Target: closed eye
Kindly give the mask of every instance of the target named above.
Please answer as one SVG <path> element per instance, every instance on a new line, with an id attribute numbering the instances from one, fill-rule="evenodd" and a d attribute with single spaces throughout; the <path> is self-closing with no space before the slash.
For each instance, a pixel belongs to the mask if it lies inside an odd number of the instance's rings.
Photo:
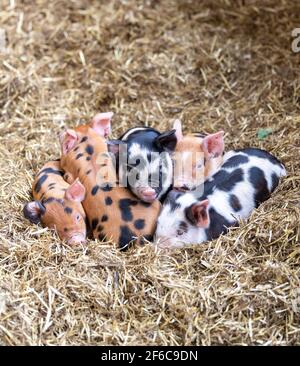
<path id="1" fill-rule="evenodd" d="M 130 171 L 133 169 L 136 169 L 136 166 L 130 164 L 126 164 L 127 170 Z"/>
<path id="2" fill-rule="evenodd" d="M 202 161 L 201 163 L 194 164 L 193 167 L 194 168 L 199 169 L 203 167 Z"/>
<path id="3" fill-rule="evenodd" d="M 184 230 L 180 229 L 177 230 L 177 235 L 180 236 L 184 234 Z"/>

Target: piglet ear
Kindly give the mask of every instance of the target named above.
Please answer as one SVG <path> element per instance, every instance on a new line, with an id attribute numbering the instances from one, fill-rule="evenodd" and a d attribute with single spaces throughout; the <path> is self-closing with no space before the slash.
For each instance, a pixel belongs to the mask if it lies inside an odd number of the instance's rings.
<path id="1" fill-rule="evenodd" d="M 39 201 L 33 201 L 26 204 L 23 209 L 23 213 L 26 219 L 27 218 L 31 222 L 36 224 L 40 222 L 41 215 L 43 215 L 44 214 L 46 209 L 45 208 L 43 204 Z"/>
<path id="2" fill-rule="evenodd" d="M 173 130 L 163 133 L 157 137 L 156 136 L 155 142 L 157 145 L 159 147 L 166 151 L 171 152 L 172 152 L 175 150 L 177 142 L 176 130 L 174 128 Z"/>
<path id="3" fill-rule="evenodd" d="M 101 136 L 106 138 L 111 132 L 111 120 L 113 116 L 113 112 L 108 112 L 104 113 L 99 113 L 95 115 L 91 122 L 91 127 L 95 132 Z"/>
<path id="4" fill-rule="evenodd" d="M 85 188 L 81 183 L 78 178 L 68 187 L 68 188 L 65 193 L 65 199 L 73 201 L 80 202 L 84 200 L 86 191 Z"/>
<path id="5" fill-rule="evenodd" d="M 183 136 L 182 131 L 182 124 L 180 120 L 178 119 L 176 119 L 173 123 L 173 130 L 174 128 L 176 132 L 175 133 L 177 138 L 177 142 L 178 141 L 182 140 Z"/>
<path id="6" fill-rule="evenodd" d="M 78 139 L 77 133 L 73 130 L 72 129 L 68 129 L 67 131 L 61 133 L 60 136 L 60 142 L 61 146 L 62 154 L 65 155 L 74 147 Z"/>
<path id="7" fill-rule="evenodd" d="M 208 208 L 209 202 L 206 198 L 206 200 L 201 201 L 194 204 L 188 208 L 186 214 L 188 219 L 196 226 L 200 228 L 206 228 L 208 227 L 210 222 L 209 217 Z"/>
<path id="8" fill-rule="evenodd" d="M 211 134 L 205 137 L 202 142 L 202 148 L 204 153 L 207 158 L 214 158 L 222 155 L 224 151 L 224 138 L 223 140 L 224 131 L 220 131 L 214 134 Z"/>
<path id="9" fill-rule="evenodd" d="M 126 145 L 126 142 L 125 142 L 121 140 L 115 139 L 111 139 L 113 140 L 107 140 L 106 142 L 108 147 L 108 151 L 113 154 L 116 155 L 118 155 L 120 150 L 120 145 Z"/>

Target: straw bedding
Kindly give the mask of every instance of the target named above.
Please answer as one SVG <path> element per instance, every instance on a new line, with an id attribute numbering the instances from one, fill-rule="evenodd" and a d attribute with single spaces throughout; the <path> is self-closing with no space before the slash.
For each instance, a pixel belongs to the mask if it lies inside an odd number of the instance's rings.
<path id="1" fill-rule="evenodd" d="M 300 217 L 299 176 L 299 97 L 300 83 L 299 72 L 300 54 L 291 52 L 292 30 L 299 26 L 300 5 L 297 0 L 234 1 L 140 0 L 116 1 L 76 0 L 2 0 L 0 8 L 0 34 L 5 35 L 0 53 L 0 298 L 0 345 L 216 345 L 300 345 L 299 221 Z M 225 131 L 226 149 L 256 146 L 270 151 L 286 165 L 288 174 L 271 198 L 257 209 L 241 226 L 212 242 L 171 252 L 159 252 L 149 245 L 120 253 L 112 244 L 89 240 L 87 246 L 74 249 L 61 244 L 54 232 L 29 223 L 22 215 L 22 207 L 30 198 L 30 190 L 34 175 L 45 162 L 59 155 L 58 133 L 68 126 L 76 125 L 92 117 L 96 112 L 114 111 L 113 129 L 115 138 L 128 127 L 144 124 L 165 130 L 175 118 L 182 118 L 185 131 L 215 132 L 221 129 Z M 272 133 L 260 140 L 257 134 L 260 128 L 272 129 Z"/>

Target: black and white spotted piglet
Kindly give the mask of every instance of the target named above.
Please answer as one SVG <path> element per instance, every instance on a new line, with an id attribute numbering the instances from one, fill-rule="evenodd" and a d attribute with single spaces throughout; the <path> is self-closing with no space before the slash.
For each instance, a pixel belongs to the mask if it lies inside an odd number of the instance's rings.
<path id="1" fill-rule="evenodd" d="M 121 184 L 126 185 L 138 197 L 143 201 L 148 202 L 152 202 L 156 199 L 162 200 L 164 196 L 171 186 L 173 177 L 173 172 L 172 161 L 169 153 L 175 149 L 177 139 L 174 130 L 162 133 L 152 128 L 146 127 L 136 127 L 130 129 L 126 132 L 117 140 L 110 140 L 107 142 L 109 146 L 109 151 L 114 152 L 117 157 L 117 167 L 119 174 L 119 180 Z"/>
<path id="2" fill-rule="evenodd" d="M 279 178 L 286 175 L 285 167 L 273 156 L 267 152 L 256 148 L 249 148 L 227 152 L 224 156 L 224 162 L 219 170 L 209 181 L 205 182 L 202 192 L 197 194 L 199 190 L 187 193 L 171 191 L 166 200 L 158 220 L 156 235 L 156 243 L 161 247 L 180 247 L 186 244 L 195 244 L 214 239 L 227 232 L 228 227 L 237 225 L 239 219 L 247 218 L 260 203 L 268 199 L 279 183 Z"/>

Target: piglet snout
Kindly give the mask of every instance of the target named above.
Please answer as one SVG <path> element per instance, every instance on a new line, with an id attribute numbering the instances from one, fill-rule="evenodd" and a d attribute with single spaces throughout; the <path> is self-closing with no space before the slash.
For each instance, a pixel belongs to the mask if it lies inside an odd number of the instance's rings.
<path id="1" fill-rule="evenodd" d="M 156 191 L 152 188 L 150 187 L 146 187 L 144 188 L 140 188 L 139 191 L 140 196 L 143 201 L 148 202 L 153 202 L 157 197 Z"/>
<path id="2" fill-rule="evenodd" d="M 170 238 L 166 237 L 156 237 L 155 240 L 155 244 L 156 244 L 158 248 L 163 249 L 168 249 L 172 247 L 172 242 L 171 244 Z"/>
<path id="3" fill-rule="evenodd" d="M 160 249 L 166 250 L 179 248 L 183 247 L 184 243 L 176 237 L 159 236 L 160 237 L 156 236 L 154 239 L 154 242 L 156 246 Z"/>
<path id="4" fill-rule="evenodd" d="M 67 240 L 67 243 L 70 245 L 84 244 L 86 242 L 86 238 L 84 234 L 78 233 L 77 233 L 73 235 Z"/>

